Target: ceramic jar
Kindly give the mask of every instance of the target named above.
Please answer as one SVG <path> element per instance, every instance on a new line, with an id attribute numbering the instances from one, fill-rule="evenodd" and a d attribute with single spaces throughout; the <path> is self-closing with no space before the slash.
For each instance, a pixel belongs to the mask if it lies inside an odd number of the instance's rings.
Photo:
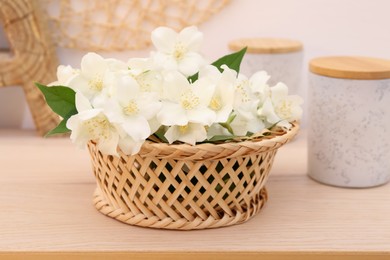
<path id="1" fill-rule="evenodd" d="M 229 47 L 231 51 L 238 51 L 247 46 L 247 51 L 240 68 L 241 72 L 247 75 L 251 75 L 260 70 L 266 70 L 271 76 L 269 83 L 272 86 L 279 82 L 284 82 L 289 88 L 290 94 L 297 94 L 301 85 L 303 57 L 302 43 L 298 41 L 286 39 L 264 38 L 251 38 L 247 39 L 240 39 L 229 42 Z"/>
<path id="2" fill-rule="evenodd" d="M 308 174 L 313 179 L 326 184 L 345 187 L 354 187 L 359 188 L 377 186 L 390 181 L 390 61 L 386 60 L 362 57 L 324 57 L 311 60 L 310 65 L 308 100 L 309 123 L 308 136 Z"/>

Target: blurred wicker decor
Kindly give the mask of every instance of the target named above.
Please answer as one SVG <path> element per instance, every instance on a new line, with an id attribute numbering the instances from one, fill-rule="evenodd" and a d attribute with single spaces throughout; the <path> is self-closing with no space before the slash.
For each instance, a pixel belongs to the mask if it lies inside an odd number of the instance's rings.
<path id="1" fill-rule="evenodd" d="M 181 29 L 189 25 L 196 25 L 202 23 L 221 10 L 231 0 L 190 0 L 186 1 L 176 0 L 107 0 L 103 1 L 89 0 L 43 0 L 42 3 L 49 19 L 51 30 L 58 45 L 63 47 L 80 49 L 91 51 L 113 51 L 136 50 L 146 48 L 150 43 L 150 32 L 155 28 L 159 26 L 167 26 L 177 30 Z"/>
<path id="2" fill-rule="evenodd" d="M 30 110 L 38 134 L 44 135 L 58 124 L 59 118 L 47 105 L 43 96 L 38 89 L 34 86 L 34 82 L 52 82 L 56 77 L 56 70 L 58 63 L 53 43 L 48 30 L 46 21 L 43 16 L 38 0 L 2 0 L 0 6 L 0 24 L 3 28 L 10 45 L 10 50 L 0 50 L 0 88 L 11 86 L 21 86 L 24 91 L 26 100 Z"/>

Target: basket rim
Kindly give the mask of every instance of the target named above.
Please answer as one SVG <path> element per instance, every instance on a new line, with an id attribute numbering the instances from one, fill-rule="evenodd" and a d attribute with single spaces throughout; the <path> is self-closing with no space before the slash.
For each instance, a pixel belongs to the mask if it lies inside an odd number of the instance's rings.
<path id="1" fill-rule="evenodd" d="M 146 146 L 157 147 L 164 146 L 168 146 L 174 148 L 188 147 L 195 148 L 199 148 L 213 146 L 225 147 L 235 145 L 240 146 L 244 146 L 249 143 L 254 144 L 261 146 L 273 142 L 279 142 L 286 139 L 291 140 L 297 133 L 301 125 L 297 122 L 293 122 L 291 129 L 282 131 L 285 133 L 278 135 L 273 135 L 269 138 L 247 139 L 243 141 L 239 141 L 215 143 L 211 142 L 207 143 L 202 143 L 194 145 L 189 144 L 185 143 L 175 143 L 171 144 L 167 143 L 162 143 L 164 142 L 159 143 L 148 140 L 146 140 L 141 150 Z"/>
<path id="2" fill-rule="evenodd" d="M 204 143 L 193 145 L 182 143 L 176 144 L 158 143 L 148 140 L 145 141 L 137 155 L 144 157 L 152 157 L 162 159 L 195 160 L 199 161 L 204 160 L 209 160 L 245 156 L 257 154 L 271 151 L 280 147 L 291 140 L 297 133 L 299 129 L 299 122 L 293 122 L 290 130 L 285 130 L 283 134 L 279 135 L 274 134 L 273 136 L 269 137 L 252 140 L 250 139 L 239 142 L 209 143 Z M 94 142 L 90 141 L 88 145 L 93 147 L 95 151 L 99 150 Z M 119 156 L 124 157 L 131 156 L 124 153 L 118 148 Z"/>

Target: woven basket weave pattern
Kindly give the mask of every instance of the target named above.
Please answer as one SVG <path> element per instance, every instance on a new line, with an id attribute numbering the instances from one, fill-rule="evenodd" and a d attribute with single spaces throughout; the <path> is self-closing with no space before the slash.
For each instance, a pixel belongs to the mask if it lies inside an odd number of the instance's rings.
<path id="1" fill-rule="evenodd" d="M 183 230 L 213 228 L 242 223 L 255 215 L 263 206 L 267 198 L 267 194 L 264 186 L 266 181 L 278 147 L 290 140 L 298 129 L 296 125 L 293 130 L 283 135 L 256 142 L 249 141 L 237 143 L 191 145 L 171 145 L 149 142 L 145 144 L 139 154 L 132 156 L 127 156 L 121 153 L 119 157 L 102 155 L 93 143 L 89 143 L 89 150 L 91 155 L 98 186 L 94 195 L 94 203 L 97 209 L 104 214 L 128 224 L 148 227 Z"/>

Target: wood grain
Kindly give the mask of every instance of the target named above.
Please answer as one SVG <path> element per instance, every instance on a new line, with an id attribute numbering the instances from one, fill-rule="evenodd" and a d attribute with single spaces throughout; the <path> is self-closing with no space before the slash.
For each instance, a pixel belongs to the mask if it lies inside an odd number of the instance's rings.
<path id="1" fill-rule="evenodd" d="M 230 49 L 234 51 L 238 51 L 247 46 L 247 53 L 263 53 L 267 54 L 274 53 L 285 53 L 301 51 L 303 47 L 302 43 L 298 41 L 294 40 L 277 38 L 242 38 L 244 39 L 239 39 L 231 41 L 228 45 Z"/>
<path id="2" fill-rule="evenodd" d="M 265 254 L 264 259 L 276 259 L 281 256 L 287 259 L 309 259 L 315 255 L 316 259 L 332 259 L 336 256 L 342 256 L 346 259 L 367 256 L 371 259 L 383 259 L 390 256 L 390 224 L 389 220 L 390 206 L 390 184 L 370 189 L 344 189 L 322 185 L 306 177 L 306 136 L 303 132 L 295 141 L 281 148 L 277 156 L 268 183 L 269 200 L 262 212 L 245 224 L 218 229 L 197 231 L 163 231 L 126 225 L 98 213 L 92 204 L 92 195 L 95 185 L 87 151 L 75 148 L 68 139 L 40 139 L 31 132 L 0 131 L 0 208 L 0 258 L 22 259 L 50 259 L 50 253 L 56 253 L 56 259 L 76 258 L 81 259 L 101 259 L 111 253 L 119 259 L 132 256 L 134 259 L 163 258 L 164 254 L 171 259 L 220 259 L 257 259 Z"/>
<path id="3" fill-rule="evenodd" d="M 390 79 L 390 60 L 366 57 L 333 56 L 335 57 L 323 57 L 312 59 L 309 64 L 309 68 L 311 72 L 320 75 L 334 78 L 353 79 L 371 80 L 386 79 Z"/>

